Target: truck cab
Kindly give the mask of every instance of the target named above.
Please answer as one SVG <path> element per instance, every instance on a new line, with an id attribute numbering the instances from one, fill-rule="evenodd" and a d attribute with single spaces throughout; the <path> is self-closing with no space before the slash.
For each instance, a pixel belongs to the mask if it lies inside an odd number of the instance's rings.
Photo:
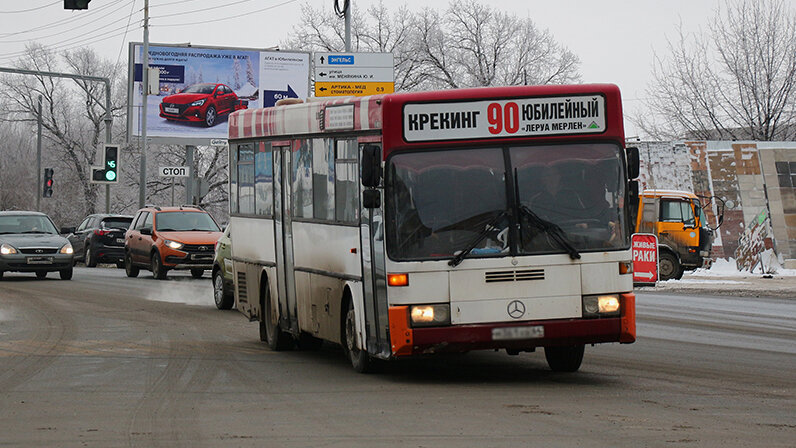
<path id="1" fill-rule="evenodd" d="M 685 270 L 691 270 L 710 265 L 710 252 L 713 240 L 713 230 L 708 226 L 708 222 L 699 199 L 694 193 L 674 190 L 645 190 L 639 196 L 639 211 L 636 224 L 636 233 L 645 233 L 657 235 L 659 247 L 659 277 L 662 281 L 681 278 Z M 723 221 L 720 216 L 719 224 Z"/>

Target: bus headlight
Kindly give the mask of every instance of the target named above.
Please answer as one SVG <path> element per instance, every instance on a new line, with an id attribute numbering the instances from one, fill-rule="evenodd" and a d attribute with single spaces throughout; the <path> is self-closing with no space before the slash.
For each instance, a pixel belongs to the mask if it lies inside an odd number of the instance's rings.
<path id="1" fill-rule="evenodd" d="M 620 314 L 620 303 L 618 294 L 605 294 L 603 295 L 599 295 L 583 296 L 583 313 L 584 317 L 612 316 Z"/>
<path id="2" fill-rule="evenodd" d="M 411 306 L 410 313 L 411 322 L 413 327 L 434 326 L 450 325 L 450 306 L 447 304 L 442 304 L 440 305 L 419 305 Z"/>

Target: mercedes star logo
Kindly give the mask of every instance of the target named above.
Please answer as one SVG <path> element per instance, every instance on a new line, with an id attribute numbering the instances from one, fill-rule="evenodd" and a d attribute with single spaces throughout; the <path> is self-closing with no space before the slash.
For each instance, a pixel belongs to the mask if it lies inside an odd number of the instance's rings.
<path id="1" fill-rule="evenodd" d="M 515 319 L 518 319 L 524 316 L 526 310 L 525 306 L 522 301 L 518 300 L 514 300 L 508 304 L 507 309 L 509 316 Z"/>

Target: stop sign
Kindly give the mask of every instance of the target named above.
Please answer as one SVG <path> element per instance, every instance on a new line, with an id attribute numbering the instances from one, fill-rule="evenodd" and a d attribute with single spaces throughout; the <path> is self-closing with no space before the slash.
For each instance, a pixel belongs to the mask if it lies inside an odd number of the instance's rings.
<path id="1" fill-rule="evenodd" d="M 634 284 L 655 284 L 658 279 L 658 248 L 657 237 L 652 234 L 633 234 L 631 238 L 631 245 L 633 260 L 633 278 Z"/>

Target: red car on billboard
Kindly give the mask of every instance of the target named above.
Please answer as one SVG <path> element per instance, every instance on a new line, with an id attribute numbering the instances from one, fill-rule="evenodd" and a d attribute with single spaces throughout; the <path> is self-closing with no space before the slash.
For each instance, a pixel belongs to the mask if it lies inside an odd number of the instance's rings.
<path id="1" fill-rule="evenodd" d="M 247 107 L 246 102 L 240 101 L 234 91 L 224 84 L 204 83 L 189 85 L 179 93 L 164 97 L 160 105 L 160 117 L 171 120 L 194 122 L 201 122 L 208 127 L 215 125 L 218 117 Z"/>

